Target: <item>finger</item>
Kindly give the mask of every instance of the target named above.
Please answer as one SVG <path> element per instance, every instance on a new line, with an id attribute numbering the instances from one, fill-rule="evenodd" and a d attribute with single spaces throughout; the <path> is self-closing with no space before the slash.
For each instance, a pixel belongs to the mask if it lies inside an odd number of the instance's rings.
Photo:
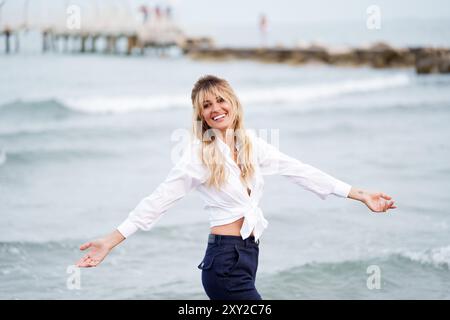
<path id="1" fill-rule="evenodd" d="M 91 245 L 92 247 L 92 242 L 87 242 L 80 246 L 80 250 L 84 250 L 90 247 Z"/>
<path id="2" fill-rule="evenodd" d="M 394 201 L 388 201 L 390 202 L 386 202 L 386 204 L 385 211 L 386 211 L 392 207 L 394 203 Z"/>
<path id="3" fill-rule="evenodd" d="M 384 193 L 381 193 L 381 196 L 386 199 L 389 200 L 392 198 L 392 197 Z"/>
<path id="4" fill-rule="evenodd" d="M 385 209 L 388 209 L 392 206 L 394 202 L 392 201 L 387 201 L 387 208 Z"/>

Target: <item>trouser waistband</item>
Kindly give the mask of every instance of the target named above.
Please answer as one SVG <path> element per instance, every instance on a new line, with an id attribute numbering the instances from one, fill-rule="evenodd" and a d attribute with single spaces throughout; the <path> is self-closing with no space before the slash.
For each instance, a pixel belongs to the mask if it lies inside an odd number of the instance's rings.
<path id="1" fill-rule="evenodd" d="M 208 239 L 208 243 L 211 244 L 237 244 L 245 246 L 255 245 L 258 246 L 260 241 L 259 242 L 259 238 L 256 242 L 254 236 L 249 236 L 248 238 L 244 239 L 240 236 L 225 235 L 209 234 Z"/>

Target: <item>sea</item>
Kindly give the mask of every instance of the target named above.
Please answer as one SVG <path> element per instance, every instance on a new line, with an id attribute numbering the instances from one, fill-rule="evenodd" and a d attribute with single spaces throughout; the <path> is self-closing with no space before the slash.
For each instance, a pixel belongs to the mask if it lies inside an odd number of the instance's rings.
<path id="1" fill-rule="evenodd" d="M 143 56 L 65 53 L 41 53 L 39 41 L 31 46 L 23 36 L 20 54 L 0 54 L 0 299 L 208 299 L 202 287 L 201 272 L 197 267 L 205 252 L 209 230 L 208 217 L 198 194 L 192 192 L 171 207 L 151 230 L 137 232 L 114 249 L 97 268 L 78 269 L 73 266 L 83 254 L 78 247 L 83 243 L 109 234 L 123 221 L 142 198 L 150 194 L 164 180 L 172 166 L 171 153 L 175 145 L 174 131 L 191 129 L 190 90 L 201 75 L 212 74 L 228 79 L 243 104 L 246 129 L 278 131 L 281 151 L 358 188 L 390 195 L 398 207 L 385 213 L 373 213 L 361 202 L 330 195 L 324 200 L 281 176 L 265 176 L 265 190 L 260 205 L 269 224 L 261 239 L 256 286 L 263 299 L 450 299 L 450 75 L 417 75 L 414 69 L 375 69 L 368 67 L 336 67 L 321 65 L 296 66 L 245 61 L 195 61 L 172 50 L 163 56 L 151 51 Z M 419 21 L 392 31 L 387 24 L 378 38 L 356 31 L 353 39 L 346 26 L 328 29 L 323 25 L 310 26 L 308 42 L 317 38 L 333 44 L 360 44 L 380 39 L 397 46 L 450 46 L 448 21 L 425 23 Z M 251 31 L 240 33 L 233 29 L 216 29 L 214 36 L 223 36 L 223 45 L 247 45 L 246 38 Z M 271 40 L 290 44 L 300 37 L 293 27 Z"/>

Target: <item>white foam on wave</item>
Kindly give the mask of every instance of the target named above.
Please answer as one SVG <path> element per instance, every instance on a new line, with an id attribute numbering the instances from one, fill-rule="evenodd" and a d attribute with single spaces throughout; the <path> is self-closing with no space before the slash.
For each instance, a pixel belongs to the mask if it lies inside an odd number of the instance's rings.
<path id="1" fill-rule="evenodd" d="M 271 88 L 267 90 L 263 90 L 244 92 L 241 96 L 246 103 L 272 103 L 276 102 L 293 103 L 302 103 L 300 102 L 319 100 L 325 98 L 334 97 L 346 94 L 377 91 L 385 89 L 405 86 L 409 84 L 411 79 L 406 75 L 402 74 L 388 77 L 380 77 L 357 80 L 349 80 L 325 84 L 318 84 L 290 87 L 276 88 Z"/>
<path id="2" fill-rule="evenodd" d="M 158 110 L 176 107 L 189 107 L 190 98 L 188 96 L 178 95 L 171 96 L 163 95 L 154 95 L 152 96 L 110 96 L 106 97 L 100 96 L 80 98 L 76 98 L 62 99 L 63 103 L 68 107 L 76 110 L 88 113 L 125 113 L 146 110 Z"/>
<path id="3" fill-rule="evenodd" d="M 401 252 L 400 255 L 409 259 L 413 261 L 418 262 L 422 264 L 428 264 L 440 268 L 445 268 L 450 269 L 450 245 L 445 247 L 440 247 L 418 252 L 410 251 Z"/>
<path id="4" fill-rule="evenodd" d="M 248 89 L 236 90 L 240 98 L 244 105 L 251 104 L 290 104 L 318 100 L 347 94 L 378 91 L 386 89 L 405 86 L 409 84 L 411 80 L 407 75 L 402 74 L 384 77 L 374 77 L 362 79 L 354 79 L 324 84 L 319 84 L 271 87 L 269 88 Z M 68 98 L 60 99 L 65 105 L 78 111 L 90 113 L 126 113 L 135 111 L 150 110 L 162 110 L 177 107 L 191 108 L 190 98 L 188 94 L 173 94 L 175 95 L 129 96 L 96 96 L 77 98 Z"/>

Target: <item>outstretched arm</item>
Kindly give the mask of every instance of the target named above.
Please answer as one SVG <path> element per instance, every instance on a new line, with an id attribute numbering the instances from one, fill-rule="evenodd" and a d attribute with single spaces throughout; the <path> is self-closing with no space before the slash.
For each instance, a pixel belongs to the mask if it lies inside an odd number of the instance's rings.
<path id="1" fill-rule="evenodd" d="M 90 251 L 86 254 L 77 262 L 77 266 L 82 267 L 93 267 L 98 265 L 107 255 L 111 250 L 125 239 L 129 237 L 139 229 L 146 230 L 150 230 L 167 210 L 203 181 L 203 167 L 198 163 L 191 161 L 191 154 L 186 150 L 182 157 L 172 169 L 164 181 L 149 195 L 141 200 L 134 210 L 131 211 L 128 216 L 113 232 L 106 236 L 86 243 L 80 246 L 80 250 L 85 250 L 90 248 Z"/>
<path id="2" fill-rule="evenodd" d="M 374 212 L 388 212 L 386 210 L 398 208 L 394 204 L 395 202 L 392 197 L 382 192 L 370 192 L 365 190 L 352 187 L 349 193 L 348 198 L 360 201 L 367 205 L 370 210 Z"/>
<path id="3" fill-rule="evenodd" d="M 272 175 L 276 174 L 286 177 L 294 183 L 315 194 L 323 200 L 332 194 L 339 197 L 346 198 L 348 197 L 351 189 L 351 185 L 334 177 L 315 167 L 287 155 L 279 150 L 274 146 L 264 141 L 263 139 L 256 137 L 254 147 L 257 148 L 258 161 L 262 175 Z"/>
<path id="4" fill-rule="evenodd" d="M 356 188 L 308 164 L 302 162 L 283 153 L 260 138 L 255 139 L 258 150 L 258 157 L 262 172 L 265 175 L 278 174 L 285 176 L 295 183 L 316 194 L 322 199 L 324 199 L 331 194 L 341 197 L 349 198 L 363 202 L 368 208 L 374 212 L 386 212 L 387 210 L 396 208 L 391 197 L 382 192 L 370 192 L 362 189 Z"/>
<path id="5" fill-rule="evenodd" d="M 80 246 L 80 250 L 85 250 L 90 248 L 89 252 L 86 253 L 76 264 L 77 267 L 95 267 L 102 262 L 104 258 L 108 255 L 111 250 L 126 238 L 117 230 L 115 230 L 108 235 L 104 237 L 84 244 Z"/>

